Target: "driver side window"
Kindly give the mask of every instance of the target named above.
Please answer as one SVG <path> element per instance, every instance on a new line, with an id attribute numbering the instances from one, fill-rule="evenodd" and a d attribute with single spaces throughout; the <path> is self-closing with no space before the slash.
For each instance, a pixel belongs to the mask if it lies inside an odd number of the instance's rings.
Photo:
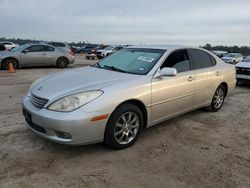
<path id="1" fill-rule="evenodd" d="M 177 72 L 178 73 L 188 71 L 191 69 L 190 66 L 189 56 L 188 55 L 187 50 L 178 50 L 170 54 L 161 66 L 161 69 L 166 67 L 175 68 L 176 68 Z"/>

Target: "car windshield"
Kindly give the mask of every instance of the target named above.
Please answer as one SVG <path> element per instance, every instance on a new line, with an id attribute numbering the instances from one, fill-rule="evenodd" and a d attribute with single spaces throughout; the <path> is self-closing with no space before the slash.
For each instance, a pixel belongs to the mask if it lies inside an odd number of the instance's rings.
<path id="1" fill-rule="evenodd" d="M 12 49 L 11 51 L 14 52 L 19 52 L 25 49 L 30 45 L 27 44 L 23 44 L 25 45 L 21 45 L 17 47 Z"/>
<path id="2" fill-rule="evenodd" d="M 250 62 L 250 56 L 248 56 L 242 61 L 246 62 Z"/>
<path id="3" fill-rule="evenodd" d="M 232 54 L 228 53 L 230 54 L 226 54 L 222 57 L 232 57 L 232 58 L 236 57 L 237 54 Z"/>
<path id="4" fill-rule="evenodd" d="M 100 68 L 109 69 L 115 71 L 128 73 L 133 74 L 143 75 L 147 74 L 161 57 L 166 51 L 165 50 L 151 49 L 124 49 L 120 51 L 110 56 L 109 56 L 95 64 L 94 66 Z"/>
<path id="5" fill-rule="evenodd" d="M 113 46 L 109 46 L 105 48 L 103 49 L 105 50 L 111 50 L 115 47 Z"/>

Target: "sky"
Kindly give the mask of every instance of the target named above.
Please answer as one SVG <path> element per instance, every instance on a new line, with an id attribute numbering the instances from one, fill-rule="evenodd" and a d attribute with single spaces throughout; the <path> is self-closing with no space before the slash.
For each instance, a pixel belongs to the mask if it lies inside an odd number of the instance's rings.
<path id="1" fill-rule="evenodd" d="M 209 43 L 213 45 L 242 45 L 250 46 L 250 0 L 166 0 L 66 0 L 0 0 L 0 37 L 44 40 L 51 41 L 74 42 L 82 41 L 94 43 L 115 44 L 165 44 L 202 45 Z"/>

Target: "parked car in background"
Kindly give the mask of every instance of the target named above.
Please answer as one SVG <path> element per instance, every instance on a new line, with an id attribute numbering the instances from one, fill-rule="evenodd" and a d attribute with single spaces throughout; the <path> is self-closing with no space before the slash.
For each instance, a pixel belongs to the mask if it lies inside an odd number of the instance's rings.
<path id="1" fill-rule="evenodd" d="M 11 62 L 12 64 L 15 69 L 18 68 L 29 66 L 43 66 L 54 65 L 58 67 L 64 68 L 68 66 L 70 64 L 74 63 L 74 56 L 70 53 L 69 52 L 62 49 L 57 48 L 53 46 L 44 44 L 25 44 L 10 50 L 12 51 L 4 51 L 0 52 L 0 64 L 2 69 L 7 70 Z"/>
<path id="2" fill-rule="evenodd" d="M 77 48 L 77 53 L 88 53 L 96 47 L 96 45 L 87 45 L 83 47 L 82 47 L 78 49 Z"/>
<path id="3" fill-rule="evenodd" d="M 124 48 L 123 46 L 109 46 L 101 50 L 97 50 L 96 54 L 98 59 L 101 59 L 107 56 L 109 56 L 109 55 L 114 53 Z"/>
<path id="4" fill-rule="evenodd" d="M 206 107 L 213 112 L 220 110 L 226 97 L 234 90 L 236 82 L 235 73 L 235 66 L 225 63 L 211 52 L 200 48 L 193 48 L 182 46 L 137 46 L 124 49 L 105 58 L 94 65 L 77 69 L 62 72 L 47 76 L 32 84 L 32 85 L 22 100 L 23 112 L 28 127 L 34 132 L 44 138 L 60 143 L 72 145 L 77 145 L 101 142 L 103 141 L 108 146 L 115 149 L 122 149 L 130 146 L 135 143 L 141 132 L 144 128 L 152 126 L 173 117 L 198 108 Z"/>
<path id="5" fill-rule="evenodd" d="M 250 79 L 250 56 L 247 57 L 242 61 L 240 63 L 236 64 L 237 81 L 248 81 L 249 83 Z"/>
<path id="6" fill-rule="evenodd" d="M 98 46 L 94 48 L 89 52 L 87 53 L 90 54 L 97 54 L 95 53 L 99 50 L 101 50 L 107 47 L 107 45 L 102 45 Z"/>
<path id="7" fill-rule="evenodd" d="M 19 46 L 19 45 L 12 42 L 5 41 L 1 41 L 0 44 L 4 45 L 6 50 L 10 50 L 18 46 Z"/>
<path id="8" fill-rule="evenodd" d="M 239 53 L 227 53 L 229 54 L 225 54 L 221 59 L 227 63 L 234 64 L 236 64 L 243 60 L 243 55 Z"/>
<path id="9" fill-rule="evenodd" d="M 222 58 L 225 54 L 229 53 L 227 51 L 223 51 L 213 50 L 212 52 L 217 56 L 220 58 Z"/>

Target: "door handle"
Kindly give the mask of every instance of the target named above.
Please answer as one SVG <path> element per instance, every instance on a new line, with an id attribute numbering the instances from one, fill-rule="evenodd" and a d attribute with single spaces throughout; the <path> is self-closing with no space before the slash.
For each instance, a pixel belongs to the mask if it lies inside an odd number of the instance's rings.
<path id="1" fill-rule="evenodd" d="M 194 76 L 190 75 L 192 76 L 188 76 L 187 80 L 189 81 L 193 81 L 195 79 Z"/>
<path id="2" fill-rule="evenodd" d="M 218 77 L 221 73 L 220 71 L 216 71 L 215 73 Z"/>

